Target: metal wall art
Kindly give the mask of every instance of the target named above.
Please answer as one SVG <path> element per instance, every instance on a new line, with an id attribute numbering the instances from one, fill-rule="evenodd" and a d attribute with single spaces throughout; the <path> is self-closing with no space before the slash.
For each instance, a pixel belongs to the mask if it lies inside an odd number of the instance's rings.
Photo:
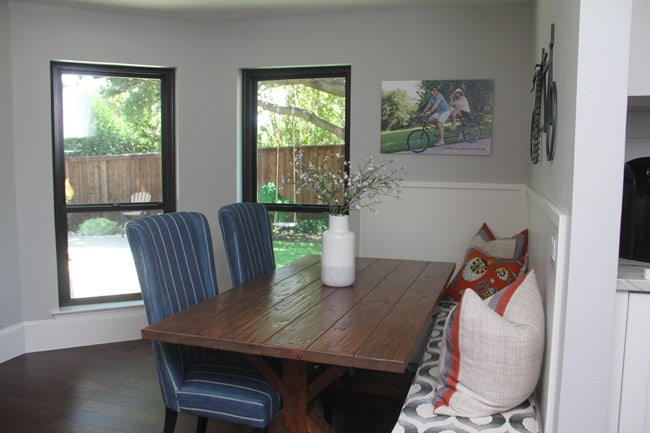
<path id="1" fill-rule="evenodd" d="M 548 52 L 543 48 L 541 58 L 541 63 L 536 65 L 533 80 L 533 90 L 535 94 L 531 126 L 530 153 L 531 161 L 535 164 L 539 163 L 541 151 L 541 133 L 543 132 L 545 136 L 546 148 L 546 159 L 551 162 L 554 158 L 555 150 L 557 119 L 557 88 L 556 83 L 553 79 L 553 58 L 554 36 L 554 23 L 551 26 L 551 34 Z"/>

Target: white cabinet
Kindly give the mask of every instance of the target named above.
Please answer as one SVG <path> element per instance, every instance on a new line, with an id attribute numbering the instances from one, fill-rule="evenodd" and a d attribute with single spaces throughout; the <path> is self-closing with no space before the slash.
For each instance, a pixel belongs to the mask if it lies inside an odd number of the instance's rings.
<path id="1" fill-rule="evenodd" d="M 616 423 L 618 433 L 650 433 L 650 280 L 643 278 L 643 267 L 635 266 L 626 271 L 619 265 L 619 276 L 616 300 L 616 322 L 612 376 L 612 416 L 609 431 L 616 431 Z M 636 275 L 631 275 L 629 270 L 633 270 Z"/>
<path id="2" fill-rule="evenodd" d="M 630 53 L 628 95 L 633 96 L 637 96 L 650 95 L 650 52 L 647 50 L 650 45 L 650 0 L 633 0 L 631 30 Z"/>
<path id="3" fill-rule="evenodd" d="M 641 432 L 650 433 L 650 297 L 649 293 L 629 293 L 626 334 L 619 418 L 619 432 Z"/>

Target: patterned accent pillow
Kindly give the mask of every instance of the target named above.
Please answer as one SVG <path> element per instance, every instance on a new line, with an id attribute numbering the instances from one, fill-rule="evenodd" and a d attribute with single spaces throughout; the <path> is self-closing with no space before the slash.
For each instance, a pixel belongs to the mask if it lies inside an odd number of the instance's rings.
<path id="1" fill-rule="evenodd" d="M 509 238 L 497 238 L 485 222 L 471 240 L 462 265 L 458 272 L 446 287 L 443 299 L 458 302 L 465 290 L 469 288 L 475 290 L 483 298 L 490 296 L 513 281 L 527 270 L 527 258 L 528 230 L 526 229 Z"/>
<path id="2" fill-rule="evenodd" d="M 459 301 L 467 289 L 473 289 L 482 299 L 486 299 L 513 282 L 527 270 L 527 255 L 517 258 L 500 258 L 487 255 L 480 249 L 470 248 L 466 254 L 465 261 L 458 272 L 445 290 L 445 299 Z"/>
<path id="3" fill-rule="evenodd" d="M 527 399 L 533 392 L 539 378 L 543 359 L 545 326 L 543 306 L 534 271 L 530 271 L 487 300 L 481 300 L 474 291 L 469 290 L 464 293 L 461 301 L 448 318 L 443 339 L 438 385 L 433 399 L 434 413 L 443 415 L 473 417 L 487 416 L 513 408 Z"/>

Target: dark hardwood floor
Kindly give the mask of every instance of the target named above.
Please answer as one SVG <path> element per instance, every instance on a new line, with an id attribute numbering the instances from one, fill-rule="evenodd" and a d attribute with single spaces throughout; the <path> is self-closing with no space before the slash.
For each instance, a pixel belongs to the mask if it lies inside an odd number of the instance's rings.
<path id="1" fill-rule="evenodd" d="M 12 433 L 161 433 L 164 409 L 156 376 L 150 343 L 145 341 L 123 342 L 26 354 L 0 364 L 0 432 Z M 355 371 L 354 384 L 365 383 L 364 390 L 370 384 L 378 390 L 372 394 L 355 392 L 355 388 L 334 386 L 333 423 L 338 433 L 389 433 L 397 418 L 401 404 L 408 389 L 408 378 L 395 375 L 373 375 Z M 211 420 L 208 424 L 208 433 L 247 433 L 251 429 Z M 175 433 L 193 433 L 195 429 L 195 417 L 180 414 Z"/>

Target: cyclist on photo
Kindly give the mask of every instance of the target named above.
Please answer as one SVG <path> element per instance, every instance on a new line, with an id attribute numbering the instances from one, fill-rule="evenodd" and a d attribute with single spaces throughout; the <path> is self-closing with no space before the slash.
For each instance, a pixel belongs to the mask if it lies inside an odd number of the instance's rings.
<path id="1" fill-rule="evenodd" d="M 449 105 L 443 96 L 439 92 L 437 88 L 433 87 L 431 90 L 431 98 L 421 114 L 424 116 L 431 114 L 427 121 L 429 123 L 436 125 L 439 131 L 440 141 L 435 145 L 444 145 L 444 123 L 449 117 L 451 113 Z"/>
<path id="2" fill-rule="evenodd" d="M 451 116 L 452 122 L 451 129 L 454 130 L 456 129 L 456 125 L 457 119 L 461 119 L 465 116 L 469 116 L 470 111 L 469 103 L 463 92 L 460 88 L 456 88 L 450 97 L 450 102 L 452 106 L 451 112 Z"/>

